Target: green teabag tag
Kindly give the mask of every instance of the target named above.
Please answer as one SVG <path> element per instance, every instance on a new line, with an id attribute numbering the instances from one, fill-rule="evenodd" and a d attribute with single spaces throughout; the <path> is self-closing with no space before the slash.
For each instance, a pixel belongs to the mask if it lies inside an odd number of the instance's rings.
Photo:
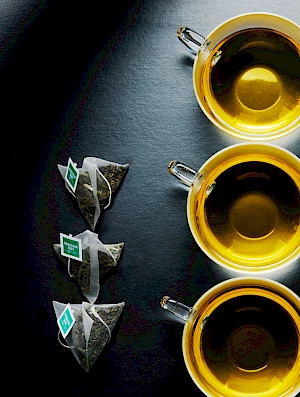
<path id="1" fill-rule="evenodd" d="M 94 157 L 86 157 L 83 161 L 82 167 L 77 169 L 79 173 L 75 191 L 72 190 L 67 182 L 67 167 L 58 164 L 58 168 L 65 181 L 66 187 L 77 200 L 80 210 L 93 231 L 100 217 L 101 212 L 110 205 L 114 196 L 125 176 L 129 168 L 129 164 L 121 164 Z"/>
<path id="2" fill-rule="evenodd" d="M 81 241 L 82 251 L 82 260 L 73 259 L 67 256 L 64 256 L 61 244 L 53 244 L 54 250 L 63 263 L 68 267 L 69 275 L 75 279 L 83 294 L 90 303 L 94 303 L 98 296 L 100 289 L 100 281 L 107 273 L 112 268 L 117 265 L 124 247 L 124 242 L 113 244 L 104 244 L 101 242 L 96 234 L 88 230 L 73 237 Z"/>
<path id="3" fill-rule="evenodd" d="M 124 302 L 113 304 L 91 304 L 84 302 L 81 304 L 69 304 L 71 308 L 75 321 L 74 325 L 66 337 L 65 341 L 78 362 L 85 371 L 88 372 L 94 364 L 105 346 L 110 340 L 112 331 L 116 324 L 122 312 L 125 305 Z M 52 301 L 57 319 L 59 318 L 67 305 L 56 301 Z"/>

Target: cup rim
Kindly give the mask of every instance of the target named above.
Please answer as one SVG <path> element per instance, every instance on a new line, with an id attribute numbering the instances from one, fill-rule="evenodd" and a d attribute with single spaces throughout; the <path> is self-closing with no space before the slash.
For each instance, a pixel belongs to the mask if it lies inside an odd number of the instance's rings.
<path id="1" fill-rule="evenodd" d="M 241 277 L 230 278 L 220 282 L 209 289 L 197 299 L 191 308 L 191 316 L 193 316 L 193 310 L 199 307 L 207 299 L 214 300 L 218 294 L 217 293 L 218 289 L 221 295 L 226 292 L 226 286 L 232 285 L 237 288 L 248 287 L 249 286 L 265 288 L 269 285 L 273 292 L 279 295 L 279 291 L 282 291 L 282 296 L 284 300 L 293 302 L 298 310 L 300 310 L 300 298 L 292 289 L 281 283 L 275 280 L 263 277 L 255 276 L 248 277 L 246 276 L 239 276 Z M 186 368 L 187 368 L 189 374 L 198 388 L 206 395 L 212 397 L 216 397 L 220 394 L 210 394 L 192 372 L 188 363 L 188 354 L 185 347 L 185 340 L 187 336 L 190 319 L 188 319 L 185 324 L 182 336 L 182 351 Z M 296 397 L 300 391 L 300 382 L 291 394 L 286 394 L 286 397 Z M 300 329 L 295 323 L 295 326 L 300 336 Z"/>
<path id="2" fill-rule="evenodd" d="M 263 16 L 265 15 L 281 19 L 286 21 L 299 28 L 300 30 L 300 25 L 293 20 L 289 18 L 282 15 L 276 13 L 268 12 L 260 11 L 262 12 L 256 11 L 258 12 L 247 12 L 239 14 L 236 15 L 227 19 L 220 23 L 214 28 L 210 32 L 207 36 L 206 38 L 210 38 L 209 37 L 223 26 L 228 23 L 237 19 L 238 19 L 249 16 Z"/>

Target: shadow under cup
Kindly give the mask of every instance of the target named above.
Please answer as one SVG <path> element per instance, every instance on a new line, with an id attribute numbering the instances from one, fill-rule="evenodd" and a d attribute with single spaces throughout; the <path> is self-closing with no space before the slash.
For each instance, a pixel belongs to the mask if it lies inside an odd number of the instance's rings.
<path id="1" fill-rule="evenodd" d="M 296 260 L 300 254 L 300 162 L 298 158 L 288 151 L 274 145 L 245 143 L 231 146 L 220 151 L 210 158 L 199 170 L 196 174 L 190 189 L 187 202 L 187 215 L 190 228 L 193 235 L 200 248 L 215 262 L 226 268 L 237 271 L 255 273 L 263 272 L 277 269 Z"/>
<path id="2" fill-rule="evenodd" d="M 193 307 L 189 318 L 185 325 L 183 336 L 183 350 L 185 362 L 191 376 L 200 389 L 210 396 L 230 397 L 251 395 L 257 397 L 262 396 L 267 397 L 296 396 L 300 388 L 300 313 L 299 298 L 291 291 L 281 284 L 266 279 L 236 278 L 219 284 L 203 295 Z"/>

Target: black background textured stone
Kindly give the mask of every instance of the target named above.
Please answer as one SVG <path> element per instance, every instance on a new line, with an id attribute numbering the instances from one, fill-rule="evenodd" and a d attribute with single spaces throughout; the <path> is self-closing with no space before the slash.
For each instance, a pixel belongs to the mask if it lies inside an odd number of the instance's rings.
<path id="1" fill-rule="evenodd" d="M 200 295 L 219 282 L 235 275 L 222 269 L 207 258 L 194 241 L 188 227 L 185 210 L 187 189 L 168 173 L 168 163 L 175 158 L 197 169 L 215 152 L 238 141 L 217 130 L 200 110 L 193 92 L 192 81 L 193 56 L 176 38 L 177 27 L 187 25 L 205 36 L 226 19 L 245 12 L 264 11 L 283 15 L 300 23 L 299 0 L 284 2 L 269 0 L 236 1 L 212 0 L 128 0 L 117 2 L 42 0 L 3 0 L 0 5 L 1 81 L 2 112 L 0 117 L 4 158 L 2 163 L 3 233 L 2 289 L 5 293 L 2 301 L 7 313 L 3 345 L 8 353 L 2 352 L 3 364 L 12 381 L 9 385 L 11 392 L 39 396 L 47 392 L 60 396 L 81 397 L 162 397 L 171 396 L 178 386 L 186 395 L 202 395 L 189 376 L 183 361 L 181 346 L 183 324 L 161 308 L 158 301 L 166 294 L 192 307 Z M 97 229 L 101 241 L 106 244 L 124 241 L 125 247 L 119 264 L 103 280 L 97 303 L 112 303 L 125 302 L 125 308 L 112 334 L 112 338 L 89 373 L 84 372 L 69 350 L 60 345 L 57 339 L 57 326 L 52 301 L 80 303 L 84 298 L 55 255 L 51 244 L 59 242 L 59 232 L 77 234 L 87 229 L 87 224 L 65 188 L 56 164 L 66 164 L 69 156 L 80 166 L 85 156 L 94 156 L 120 163 L 129 163 L 129 171 L 110 208 L 106 210 Z M 300 293 L 299 262 L 272 277 Z M 299 130 L 288 137 L 274 142 L 300 156 Z"/>

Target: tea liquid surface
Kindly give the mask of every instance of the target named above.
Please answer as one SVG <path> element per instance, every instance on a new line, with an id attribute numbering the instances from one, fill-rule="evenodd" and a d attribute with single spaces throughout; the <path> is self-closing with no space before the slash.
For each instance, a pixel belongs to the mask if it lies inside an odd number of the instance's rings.
<path id="1" fill-rule="evenodd" d="M 298 353 L 299 339 L 293 319 L 285 309 L 276 302 L 266 296 L 245 295 L 232 298 L 222 303 L 211 313 L 206 322 L 201 336 L 202 354 L 205 362 L 214 377 L 229 389 L 238 392 L 256 395 L 277 387 L 282 387 L 290 372 L 294 367 Z"/>
<path id="2" fill-rule="evenodd" d="M 215 180 L 211 190 L 204 203 L 205 221 L 212 235 L 211 245 L 217 245 L 223 256 L 230 260 L 250 263 L 255 260 L 261 264 L 265 258 L 271 263 L 280 256 L 289 252 L 291 248 L 299 244 L 300 200 L 299 189 L 292 178 L 285 172 L 278 167 L 263 161 L 246 161 L 235 165 L 223 171 Z M 201 212 L 201 207 L 197 210 Z"/>
<path id="3" fill-rule="evenodd" d="M 280 33 L 267 29 L 256 29 L 252 28 L 233 34 L 218 45 L 209 58 L 203 74 L 203 92 L 205 92 L 205 99 L 216 118 L 227 124 L 231 128 L 259 134 L 286 128 L 291 123 L 300 118 L 300 46 Z"/>

